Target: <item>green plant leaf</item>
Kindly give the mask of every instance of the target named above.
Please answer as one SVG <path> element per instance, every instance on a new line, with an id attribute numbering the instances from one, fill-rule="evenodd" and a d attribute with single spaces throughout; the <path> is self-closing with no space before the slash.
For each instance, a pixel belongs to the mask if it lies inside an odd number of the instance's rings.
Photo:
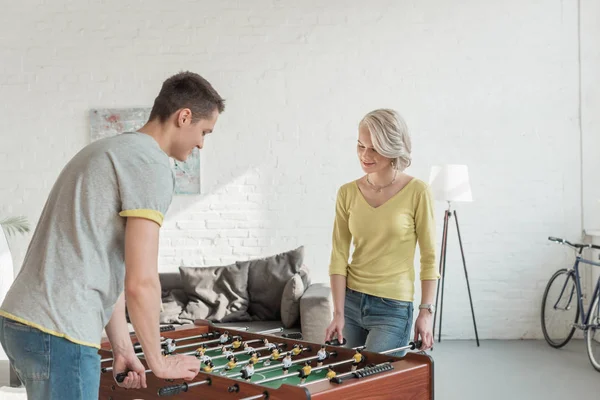
<path id="1" fill-rule="evenodd" d="M 30 227 L 26 217 L 22 216 L 17 216 L 15 217 L 10 217 L 0 220 L 0 226 L 4 229 L 8 236 L 14 235 L 18 233 L 24 234 L 30 231 Z"/>

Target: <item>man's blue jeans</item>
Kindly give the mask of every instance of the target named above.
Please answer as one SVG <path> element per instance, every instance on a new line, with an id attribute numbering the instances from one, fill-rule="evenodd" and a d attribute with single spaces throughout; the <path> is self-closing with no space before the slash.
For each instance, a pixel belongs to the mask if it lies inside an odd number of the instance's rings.
<path id="1" fill-rule="evenodd" d="M 413 312 L 413 302 L 408 302 L 378 297 L 346 289 L 344 313 L 345 317 L 343 335 L 347 342 L 346 347 L 356 347 L 365 345 L 367 351 L 380 352 L 406 346 L 412 336 Z M 389 354 L 402 357 L 406 354 L 406 350 Z"/>
<path id="2" fill-rule="evenodd" d="M 25 386 L 29 400 L 85 400 L 98 399 L 100 375 L 100 357 L 97 349 L 73 343 L 65 339 L 42 332 L 35 328 L 27 326 L 0 316 L 0 341 L 19 378 Z"/>

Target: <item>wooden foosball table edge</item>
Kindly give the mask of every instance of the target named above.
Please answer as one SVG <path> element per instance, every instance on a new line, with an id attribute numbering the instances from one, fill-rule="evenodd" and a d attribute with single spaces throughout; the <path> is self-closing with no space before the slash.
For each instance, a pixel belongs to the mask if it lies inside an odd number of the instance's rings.
<path id="1" fill-rule="evenodd" d="M 339 385 L 329 382 L 318 383 L 319 387 L 313 386 L 310 391 L 306 386 L 300 386 L 284 384 L 277 389 L 265 388 L 264 393 L 270 393 L 269 400 L 299 400 L 303 397 L 307 400 L 349 400 L 370 398 L 377 399 L 389 399 L 382 393 L 373 392 L 373 397 L 364 392 L 371 386 L 385 379 L 386 374 L 400 374 L 397 370 L 384 373 L 370 377 L 368 383 L 359 383 L 359 379 L 349 380 Z M 211 321 L 198 320 L 191 324 L 176 326 L 162 335 L 166 337 L 171 335 L 178 336 L 182 332 L 194 329 L 196 333 L 204 333 L 214 330 L 223 331 L 227 330 L 232 333 L 258 337 L 276 337 L 285 341 L 315 346 L 315 343 L 292 339 L 287 340 L 278 336 L 270 334 L 259 334 L 233 328 L 216 326 Z M 417 365 L 420 358 L 420 366 L 415 366 L 414 370 L 425 370 L 421 374 L 429 374 L 429 384 L 428 397 L 424 397 L 425 393 L 409 399 L 434 400 L 434 358 L 424 352 L 414 353 L 408 352 L 403 359 L 390 357 L 391 364 L 395 366 L 403 364 L 407 361 L 416 360 Z M 200 372 L 195 380 L 210 379 L 213 389 L 224 390 L 233 386 L 238 387 L 237 396 L 226 397 L 236 399 L 257 394 L 257 385 L 240 380 L 236 380 L 209 373 Z M 105 378 L 104 390 L 101 386 L 102 399 L 111 399 L 115 400 L 128 399 L 153 399 L 159 396 L 154 392 L 150 393 L 146 390 L 126 390 L 119 387 L 113 381 L 111 385 L 112 391 L 107 387 Z M 203 396 L 199 393 L 195 394 L 188 392 L 179 396 L 175 396 L 170 398 L 189 398 Z M 160 381 L 164 386 L 169 384 L 149 374 L 148 381 Z M 357 396 L 349 395 L 353 388 L 361 393 Z M 111 348 L 104 343 L 101 350 L 106 350 Z M 132 335 L 132 341 L 136 340 L 135 335 Z M 401 370 L 407 370 L 405 365 Z M 405 397 L 394 397 L 399 399 Z"/>

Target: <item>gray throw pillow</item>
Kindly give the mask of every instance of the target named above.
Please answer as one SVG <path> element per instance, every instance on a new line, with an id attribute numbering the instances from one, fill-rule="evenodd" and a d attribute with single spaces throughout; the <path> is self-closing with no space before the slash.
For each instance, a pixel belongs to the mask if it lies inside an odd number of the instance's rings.
<path id="1" fill-rule="evenodd" d="M 287 283 L 284 288 L 281 301 L 281 320 L 284 327 L 289 328 L 294 327 L 300 319 L 300 300 L 302 296 L 311 283 L 309 267 L 302 265 L 298 273 L 295 274 Z"/>
<path id="2" fill-rule="evenodd" d="M 218 322 L 251 321 L 248 311 L 249 300 L 248 289 L 248 266 L 233 264 L 228 266 L 208 267 L 179 267 L 184 292 L 189 296 L 189 301 L 180 317 L 188 320 L 203 319 Z"/>
<path id="3" fill-rule="evenodd" d="M 255 320 L 264 320 L 273 321 L 281 319 L 281 301 L 283 292 L 286 284 L 299 270 L 302 265 L 304 257 L 304 247 L 300 246 L 299 248 L 265 258 L 239 262 L 236 264 L 248 267 L 248 290 L 250 298 L 249 313 Z"/>
<path id="4" fill-rule="evenodd" d="M 170 290 L 162 290 L 162 299 L 160 317 L 159 322 L 162 324 L 168 324 L 181 323 L 180 316 L 188 302 L 188 297 L 182 289 L 174 289 Z"/>

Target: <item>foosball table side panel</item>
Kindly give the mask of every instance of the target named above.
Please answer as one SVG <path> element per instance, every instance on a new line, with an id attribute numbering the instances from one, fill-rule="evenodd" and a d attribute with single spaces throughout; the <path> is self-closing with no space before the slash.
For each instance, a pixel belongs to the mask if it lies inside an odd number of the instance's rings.
<path id="1" fill-rule="evenodd" d="M 416 364 L 411 367 L 406 368 L 403 361 L 396 361 L 391 364 L 397 369 L 384 373 L 362 378 L 350 378 L 339 384 L 328 382 L 321 382 L 311 388 L 311 400 L 362 400 L 366 399 L 373 400 L 434 400 L 434 369 L 433 360 L 430 356 L 423 354 L 415 354 L 407 353 L 406 360 Z"/>
<path id="2" fill-rule="evenodd" d="M 148 376 L 146 389 L 124 389 L 107 381 L 101 384 L 99 400 L 135 400 L 139 399 L 152 400 L 156 399 L 197 400 L 236 400 L 247 397 L 258 395 L 262 393 L 268 393 L 271 400 L 310 400 L 311 396 L 306 388 L 294 386 L 283 386 L 278 389 L 265 388 L 238 380 L 230 379 L 212 374 L 207 374 L 200 372 L 194 381 L 211 380 L 209 384 L 191 388 L 186 392 L 182 392 L 172 396 L 162 397 L 158 395 L 158 390 L 170 384 L 153 376 Z M 176 383 L 182 383 L 178 379 Z"/>

